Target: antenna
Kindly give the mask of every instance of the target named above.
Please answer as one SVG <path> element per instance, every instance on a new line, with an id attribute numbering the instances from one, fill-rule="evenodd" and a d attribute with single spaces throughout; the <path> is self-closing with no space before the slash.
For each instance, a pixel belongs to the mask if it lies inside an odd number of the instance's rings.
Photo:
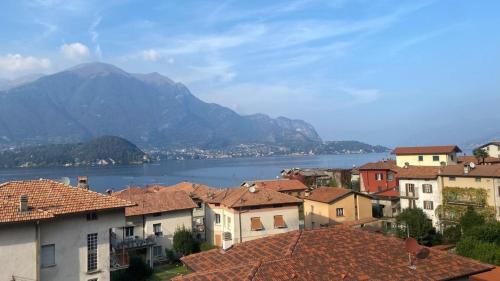
<path id="1" fill-rule="evenodd" d="M 67 177 L 61 177 L 60 182 L 65 185 L 68 186 L 70 185 L 70 179 Z"/>

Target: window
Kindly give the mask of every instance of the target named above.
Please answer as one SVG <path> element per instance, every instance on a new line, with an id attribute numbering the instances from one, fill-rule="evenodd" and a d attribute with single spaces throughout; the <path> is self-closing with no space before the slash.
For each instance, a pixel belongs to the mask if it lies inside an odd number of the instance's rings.
<path id="1" fill-rule="evenodd" d="M 163 236 L 161 223 L 157 223 L 159 224 L 153 224 L 153 229 L 155 236 Z"/>
<path id="2" fill-rule="evenodd" d="M 87 269 L 88 271 L 92 271 L 97 269 L 97 250 L 98 240 L 97 233 L 87 234 Z"/>
<path id="3" fill-rule="evenodd" d="M 437 155 L 435 155 L 432 157 L 434 162 L 439 162 L 440 161 L 440 157 Z"/>
<path id="4" fill-rule="evenodd" d="M 422 162 L 423 160 L 423 155 L 419 155 L 418 157 L 418 161 Z"/>
<path id="5" fill-rule="evenodd" d="M 414 199 L 410 199 L 412 200 L 409 200 L 409 208 L 413 209 L 416 208 L 416 201 Z"/>
<path id="6" fill-rule="evenodd" d="M 264 229 L 263 225 L 260 219 L 260 217 L 252 217 L 251 220 L 251 230 L 254 231 L 259 231 Z"/>
<path id="7" fill-rule="evenodd" d="M 156 257 L 161 257 L 162 255 L 162 246 L 154 246 L 153 249 L 153 256 Z"/>
<path id="8" fill-rule="evenodd" d="M 423 193 L 432 193 L 432 185 L 430 184 L 424 184 L 422 185 L 423 191 Z"/>
<path id="9" fill-rule="evenodd" d="M 275 216 L 274 217 L 274 228 L 286 228 L 286 224 L 285 223 L 282 215 L 277 215 Z"/>
<path id="10" fill-rule="evenodd" d="M 423 203 L 425 211 L 426 210 L 433 210 L 433 201 L 425 201 Z"/>
<path id="11" fill-rule="evenodd" d="M 456 177 L 452 176 L 451 175 L 448 179 L 450 180 L 448 181 L 455 181 L 456 179 Z"/>
<path id="12" fill-rule="evenodd" d="M 375 178 L 378 182 L 379 181 L 383 180 L 383 174 L 381 173 L 377 173 L 375 174 Z"/>
<path id="13" fill-rule="evenodd" d="M 477 182 L 481 182 L 481 177 L 475 177 L 475 181 Z"/>
<path id="14" fill-rule="evenodd" d="M 93 278 L 88 280 L 86 281 L 98 281 L 98 278 Z"/>
<path id="15" fill-rule="evenodd" d="M 409 193 L 414 193 L 415 191 L 415 185 L 413 184 L 408 183 L 405 185 L 406 189 L 407 197 Z"/>
<path id="16" fill-rule="evenodd" d="M 337 208 L 336 211 L 336 216 L 339 217 L 343 217 L 344 215 L 344 209 L 342 208 Z"/>
<path id="17" fill-rule="evenodd" d="M 392 181 L 394 178 L 394 177 L 392 172 L 388 172 L 388 176 L 387 177 L 388 181 Z"/>
<path id="18" fill-rule="evenodd" d="M 196 204 L 198 209 L 204 208 L 202 206 L 202 201 L 197 201 L 195 202 Z"/>
<path id="19" fill-rule="evenodd" d="M 87 221 L 97 220 L 98 218 L 97 213 L 93 212 L 91 213 L 87 213 L 86 217 L 87 219 Z"/>
<path id="20" fill-rule="evenodd" d="M 55 244 L 51 244 L 47 245 L 43 245 L 41 248 L 41 268 L 55 266 Z"/>
<path id="21" fill-rule="evenodd" d="M 220 214 L 215 214 L 215 222 L 216 224 L 220 224 Z"/>
<path id="22" fill-rule="evenodd" d="M 125 237 L 133 237 L 134 235 L 134 227 L 125 227 Z"/>

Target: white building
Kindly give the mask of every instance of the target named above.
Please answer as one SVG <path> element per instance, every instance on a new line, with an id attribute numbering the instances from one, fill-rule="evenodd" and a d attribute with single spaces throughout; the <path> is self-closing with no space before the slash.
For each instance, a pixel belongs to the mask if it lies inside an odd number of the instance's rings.
<path id="1" fill-rule="evenodd" d="M 427 216 L 432 220 L 433 224 L 436 228 L 439 228 L 439 221 L 435 211 L 438 206 L 442 204 L 442 192 L 441 187 L 438 182 L 438 176 L 440 167 L 422 167 L 409 166 L 409 167 L 400 169 L 398 174 L 400 191 L 400 202 L 402 210 L 409 208 L 421 208 Z"/>
<path id="2" fill-rule="evenodd" d="M 269 189 L 252 186 L 228 189 L 220 191 L 206 199 L 207 206 L 206 219 L 207 241 L 215 245 L 227 248 L 236 243 L 247 241 L 275 234 L 282 233 L 299 229 L 299 206 L 303 200 L 286 194 Z"/>
<path id="3" fill-rule="evenodd" d="M 12 181 L 0 185 L 0 280 L 68 281 L 75 280 L 83 281 L 96 280 L 103 281 L 110 280 L 110 228 L 123 226 L 125 222 L 125 207 L 132 206 L 130 202 L 83 189 L 69 186 L 51 180 Z"/>
<path id="4" fill-rule="evenodd" d="M 113 230 L 116 241 L 114 245 L 118 257 L 116 261 L 120 264 L 128 264 L 128 257 L 131 256 L 131 250 L 134 254 L 144 256 L 151 266 L 157 261 L 164 259 L 166 255 L 165 249 L 172 249 L 173 245 L 173 237 L 176 230 L 182 228 L 192 230 L 193 222 L 193 211 L 197 206 L 186 192 L 171 190 L 167 188 L 152 187 L 150 188 L 130 188 L 114 193 L 113 196 L 138 204 L 135 206 L 127 207 L 125 212 L 126 218 L 126 227 Z"/>
<path id="5" fill-rule="evenodd" d="M 486 151 L 490 157 L 494 157 L 499 158 L 500 156 L 500 141 L 496 141 L 494 142 L 490 142 L 479 147 L 480 148 Z"/>

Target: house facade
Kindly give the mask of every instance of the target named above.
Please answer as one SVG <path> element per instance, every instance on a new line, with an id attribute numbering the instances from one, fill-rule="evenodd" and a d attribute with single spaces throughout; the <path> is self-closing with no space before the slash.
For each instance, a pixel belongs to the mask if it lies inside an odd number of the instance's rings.
<path id="1" fill-rule="evenodd" d="M 299 229 L 299 205 L 303 201 L 292 196 L 269 189 L 252 186 L 250 187 L 242 187 L 222 190 L 207 199 L 206 227 L 207 235 L 207 241 L 217 246 L 224 248 L 228 248 L 234 244 L 255 239 Z"/>
<path id="2" fill-rule="evenodd" d="M 50 180 L 36 180 L 10 182 L 0 185 L 0 262 L 1 266 L 0 275 L 0 280 L 29 280 L 52 281 L 79 280 L 83 281 L 94 280 L 110 280 L 111 262 L 111 241 L 110 232 L 111 228 L 123 226 L 125 222 L 125 207 L 132 206 L 130 202 L 83 189 L 70 186 Z"/>
<path id="3" fill-rule="evenodd" d="M 115 247 L 120 262 L 127 264 L 128 258 L 134 254 L 143 256 L 147 260 L 151 266 L 165 259 L 166 255 L 165 249 L 173 249 L 173 237 L 176 230 L 181 228 L 192 229 L 193 221 L 193 211 L 197 206 L 186 192 L 166 189 L 146 188 L 130 188 L 112 194 L 116 197 L 136 203 L 136 206 L 127 207 L 125 213 L 126 219 L 126 223 L 125 227 L 114 229 L 113 232 L 116 240 Z"/>
<path id="4" fill-rule="evenodd" d="M 479 147 L 480 148 L 486 151 L 490 157 L 500 158 L 500 141 L 493 141 L 495 142 L 490 142 Z"/>
<path id="5" fill-rule="evenodd" d="M 440 228 L 439 218 L 437 217 L 436 212 L 437 207 L 442 203 L 442 193 L 441 186 L 438 182 L 438 175 L 441 167 L 410 166 L 411 167 L 402 168 L 399 173 L 400 193 L 400 198 L 401 210 L 412 208 L 419 208 L 423 210 L 427 217 L 431 219 L 435 228 Z"/>
<path id="6" fill-rule="evenodd" d="M 364 220 L 372 218 L 372 197 L 349 189 L 326 187 L 319 187 L 304 195 L 304 204 L 305 226 L 307 229 L 324 227 L 338 223 Z"/>
<path id="7" fill-rule="evenodd" d="M 409 147 L 398 147 L 394 149 L 392 153 L 396 155 L 396 163 L 398 167 L 413 166 L 434 166 L 453 165 L 457 164 L 457 153 L 462 152 L 458 146 L 454 145 L 449 145 L 447 146 L 431 146 Z"/>
<path id="8" fill-rule="evenodd" d="M 384 160 L 376 162 L 367 163 L 359 167 L 360 179 L 360 191 L 364 193 L 374 193 L 379 192 L 390 189 L 396 188 L 398 185 L 398 168 L 394 160 Z"/>

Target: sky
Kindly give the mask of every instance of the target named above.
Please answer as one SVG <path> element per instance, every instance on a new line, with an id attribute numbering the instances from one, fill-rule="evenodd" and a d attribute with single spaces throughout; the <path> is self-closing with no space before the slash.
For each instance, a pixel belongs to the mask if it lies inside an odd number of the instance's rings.
<path id="1" fill-rule="evenodd" d="M 11 79 L 37 73 L 50 74 L 83 62 L 99 61 L 113 64 L 129 72 L 158 72 L 188 86 L 193 94 L 205 101 L 224 105 L 241 114 L 265 113 L 273 117 L 283 116 L 304 120 L 312 124 L 324 140 L 357 140 L 390 146 L 401 145 L 460 144 L 500 137 L 500 1 L 444 0 L 440 1 L 358 0 L 220 1 L 123 1 L 9 0 L 0 2 L 0 78 Z"/>

